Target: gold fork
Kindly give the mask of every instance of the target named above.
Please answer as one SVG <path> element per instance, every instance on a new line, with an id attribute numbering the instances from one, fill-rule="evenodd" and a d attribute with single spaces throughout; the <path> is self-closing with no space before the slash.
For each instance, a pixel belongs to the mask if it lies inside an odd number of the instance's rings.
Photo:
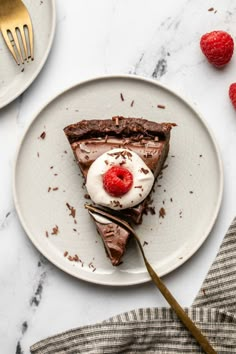
<path id="1" fill-rule="evenodd" d="M 7 46 L 15 60 L 18 65 L 22 64 L 29 59 L 34 60 L 33 45 L 33 30 L 31 21 L 29 13 L 27 9 L 21 0 L 0 0 L 0 27 L 2 34 Z"/>
<path id="2" fill-rule="evenodd" d="M 94 205 L 85 204 L 85 208 L 94 213 L 105 217 L 118 224 L 122 226 L 132 234 L 135 239 L 140 250 L 146 267 L 152 280 L 157 287 L 175 312 L 181 321 L 190 332 L 202 348 L 206 354 L 217 354 L 217 353 L 212 346 L 209 341 L 206 337 L 190 318 L 165 285 L 154 270 L 148 261 L 146 257 L 142 246 L 140 240 L 138 236 L 130 225 L 125 221 L 118 218 L 113 215 L 107 213 L 99 208 L 92 206 Z"/>

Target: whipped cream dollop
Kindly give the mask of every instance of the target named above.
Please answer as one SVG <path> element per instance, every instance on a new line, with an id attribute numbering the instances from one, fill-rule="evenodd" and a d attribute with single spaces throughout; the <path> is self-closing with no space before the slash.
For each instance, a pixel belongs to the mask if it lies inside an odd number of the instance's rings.
<path id="1" fill-rule="evenodd" d="M 140 157 L 134 152 L 130 150 L 121 148 L 116 148 L 104 153 L 93 162 L 88 171 L 86 185 L 87 190 L 93 202 L 100 205 L 116 210 L 120 210 L 135 206 L 144 200 L 151 191 L 154 181 L 154 176 L 152 172 Z M 119 197 L 113 197 L 107 193 L 103 186 L 103 176 L 112 166 L 121 166 L 129 170 L 133 176 L 133 183 L 131 189 L 125 194 Z"/>

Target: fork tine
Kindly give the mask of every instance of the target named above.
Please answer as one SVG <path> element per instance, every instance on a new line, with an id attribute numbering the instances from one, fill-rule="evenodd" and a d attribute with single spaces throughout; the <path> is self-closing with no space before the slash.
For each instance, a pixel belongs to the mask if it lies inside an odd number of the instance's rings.
<path id="1" fill-rule="evenodd" d="M 27 55 L 28 57 L 27 51 L 28 53 L 27 48 L 25 33 L 23 26 L 19 26 L 16 28 L 20 31 L 19 32 L 22 42 L 24 50 L 24 54 L 23 59 L 26 60 L 27 60 Z"/>
<path id="2" fill-rule="evenodd" d="M 11 41 L 9 38 L 7 31 L 2 29 L 2 34 L 8 48 L 17 64 L 18 65 L 20 65 L 20 63 L 17 56 L 16 55 L 16 54 Z"/>
<path id="3" fill-rule="evenodd" d="M 22 63 L 23 65 L 24 63 L 24 61 L 22 56 L 21 49 L 18 37 L 16 32 L 16 28 L 14 32 L 14 30 L 8 32 L 12 33 L 11 34 L 15 45 L 19 56 Z"/>
<path id="4" fill-rule="evenodd" d="M 34 60 L 34 53 L 33 38 L 33 30 L 32 25 L 30 21 L 29 20 L 26 26 L 28 30 L 29 41 L 30 51 L 30 57 L 28 54 L 28 58 L 32 57 L 31 58 L 31 60 Z"/>

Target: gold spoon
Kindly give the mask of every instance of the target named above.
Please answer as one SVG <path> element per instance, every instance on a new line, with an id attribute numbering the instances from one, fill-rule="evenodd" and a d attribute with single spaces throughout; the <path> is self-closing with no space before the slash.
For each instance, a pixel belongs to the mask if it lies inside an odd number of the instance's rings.
<path id="1" fill-rule="evenodd" d="M 124 227 L 127 230 L 133 235 L 137 243 L 143 257 L 145 265 L 152 279 L 155 284 L 167 301 L 171 307 L 175 312 L 181 321 L 191 333 L 202 348 L 206 354 L 218 354 L 213 348 L 206 337 L 202 333 L 198 327 L 197 327 L 177 301 L 156 273 L 148 261 L 143 250 L 141 243 L 139 238 L 131 226 L 125 221 L 118 218 L 113 215 L 109 214 L 102 210 L 98 208 L 91 205 L 85 204 L 85 208 L 92 212 L 105 217 Z"/>

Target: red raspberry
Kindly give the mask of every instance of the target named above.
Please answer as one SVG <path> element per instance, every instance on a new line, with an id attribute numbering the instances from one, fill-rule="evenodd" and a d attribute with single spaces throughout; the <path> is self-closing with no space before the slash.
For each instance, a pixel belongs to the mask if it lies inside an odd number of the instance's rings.
<path id="1" fill-rule="evenodd" d="M 133 176 L 129 170 L 123 167 L 119 166 L 113 166 L 104 174 L 103 179 L 103 184 L 104 188 L 107 192 L 109 194 L 114 197 L 119 197 L 127 193 L 130 189 L 133 183 Z"/>
<path id="2" fill-rule="evenodd" d="M 236 83 L 232 83 L 229 88 L 229 96 L 234 107 L 236 110 Z"/>
<path id="3" fill-rule="evenodd" d="M 225 66 L 230 60 L 233 54 L 234 48 L 234 42 L 230 34 L 226 32 L 222 31 L 212 31 L 212 32 L 204 34 L 201 38 L 200 42 L 200 46 L 203 53 L 211 64 L 218 68 Z"/>

